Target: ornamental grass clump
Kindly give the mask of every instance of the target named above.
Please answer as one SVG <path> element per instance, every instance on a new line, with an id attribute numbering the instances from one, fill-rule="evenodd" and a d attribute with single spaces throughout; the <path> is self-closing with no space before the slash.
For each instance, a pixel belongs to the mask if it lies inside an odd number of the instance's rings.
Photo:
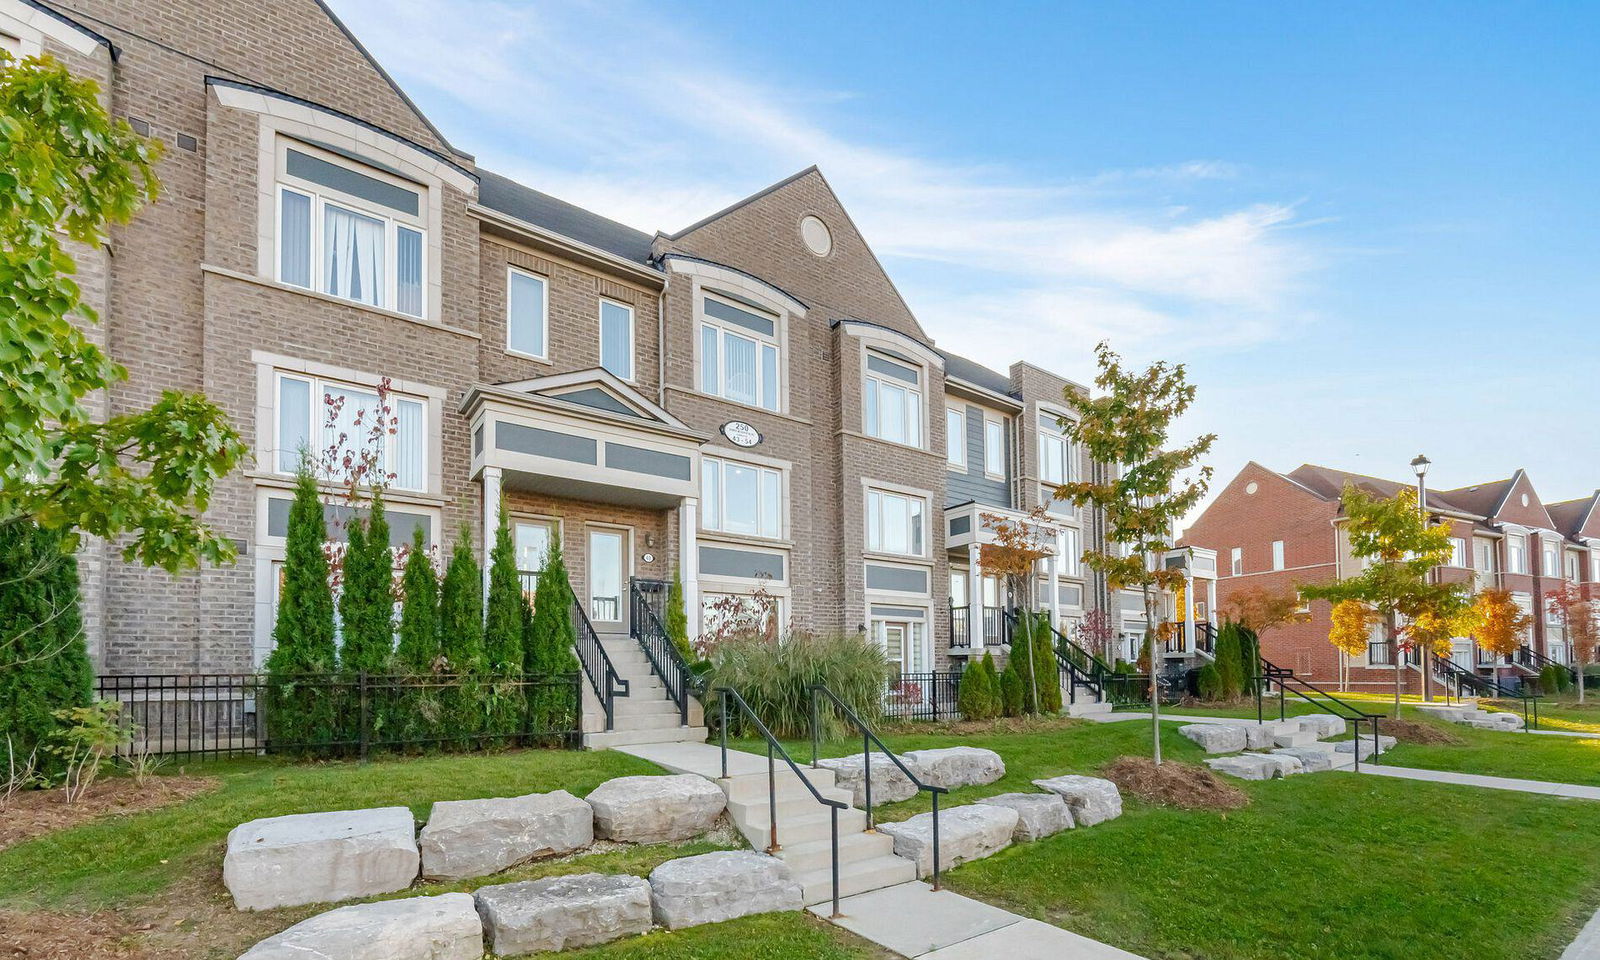
<path id="1" fill-rule="evenodd" d="M 864 721 L 871 725 L 881 718 L 883 697 L 891 670 L 880 645 L 861 634 L 829 635 L 793 631 L 778 644 L 757 636 L 732 637 L 717 645 L 711 656 L 711 688 L 705 700 L 708 714 L 716 712 L 717 690 L 726 686 L 738 692 L 772 733 L 779 738 L 802 738 L 810 736 L 812 686 L 823 683 Z M 854 728 L 825 700 L 819 701 L 818 712 L 823 739 L 854 734 Z M 729 724 L 733 731 L 756 732 L 730 711 Z"/>

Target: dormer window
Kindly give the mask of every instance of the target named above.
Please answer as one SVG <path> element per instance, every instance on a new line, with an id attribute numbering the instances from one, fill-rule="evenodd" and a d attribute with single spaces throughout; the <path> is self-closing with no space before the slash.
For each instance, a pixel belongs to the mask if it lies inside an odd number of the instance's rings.
<path id="1" fill-rule="evenodd" d="M 285 146 L 280 155 L 278 191 L 277 279 L 281 282 L 375 307 L 419 317 L 424 316 L 424 189 L 406 180 L 323 151 L 299 145 Z"/>
<path id="2" fill-rule="evenodd" d="M 777 316 L 746 301 L 704 292 L 701 296 L 700 336 L 701 388 L 703 392 L 745 405 L 776 411 L 780 409 L 780 381 L 781 371 Z"/>

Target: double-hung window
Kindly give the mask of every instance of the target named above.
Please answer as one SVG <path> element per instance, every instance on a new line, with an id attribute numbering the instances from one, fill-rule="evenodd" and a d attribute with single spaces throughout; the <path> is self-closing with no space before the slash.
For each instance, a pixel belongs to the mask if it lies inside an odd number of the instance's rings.
<path id="1" fill-rule="evenodd" d="M 946 428 L 947 460 L 950 466 L 966 468 L 967 452 L 966 417 L 960 409 L 946 408 Z"/>
<path id="2" fill-rule="evenodd" d="M 1464 569 L 1467 565 L 1467 545 L 1465 539 L 1452 537 L 1450 541 L 1451 551 L 1450 566 Z"/>
<path id="3" fill-rule="evenodd" d="M 865 408 L 865 428 L 868 435 L 889 441 L 918 447 L 922 446 L 922 414 L 921 369 L 870 350 L 866 356 Z"/>
<path id="4" fill-rule="evenodd" d="M 920 497 L 877 490 L 869 490 L 867 507 L 868 549 L 874 552 L 915 556 L 924 556 L 924 530 L 925 500 Z"/>
<path id="5" fill-rule="evenodd" d="M 1527 541 L 1525 536 L 1519 535 L 1509 535 L 1506 540 L 1507 563 L 1506 567 L 1508 573 L 1517 574 L 1524 574 L 1528 573 L 1527 564 Z"/>
<path id="6" fill-rule="evenodd" d="M 991 419 L 984 419 L 984 465 L 985 473 L 995 478 L 1003 478 L 1005 473 L 1005 436 L 1004 425 L 1002 421 Z"/>
<path id="7" fill-rule="evenodd" d="M 371 466 L 360 482 L 386 485 L 400 490 L 423 491 L 427 484 L 427 401 L 389 391 L 383 399 L 376 389 L 299 374 L 278 373 L 275 386 L 276 412 L 274 465 L 279 474 L 295 474 L 304 456 L 318 478 L 334 482 L 346 482 L 364 465 Z"/>
<path id="8" fill-rule="evenodd" d="M 701 392 L 747 405 L 775 411 L 779 410 L 780 376 L 777 317 L 752 305 L 729 298 L 703 294 L 701 304 L 700 334 Z"/>
<path id="9" fill-rule="evenodd" d="M 632 381 L 634 374 L 634 311 L 632 307 L 615 301 L 601 299 L 599 311 L 601 367 L 622 379 Z"/>
<path id="10" fill-rule="evenodd" d="M 1080 530 L 1072 527 L 1061 527 L 1057 533 L 1056 542 L 1058 557 L 1058 575 L 1076 577 L 1081 576 L 1082 547 Z"/>
<path id="11" fill-rule="evenodd" d="M 548 286 L 546 278 L 509 266 L 507 277 L 507 349 L 515 353 L 548 360 Z"/>
<path id="12" fill-rule="evenodd" d="M 1242 548 L 1238 547 L 1233 547 L 1230 552 L 1230 572 L 1232 576 L 1241 576 L 1243 572 Z"/>
<path id="13" fill-rule="evenodd" d="M 702 461 L 702 525 L 704 529 L 734 534 L 776 538 L 782 536 L 782 476 L 779 470 L 706 456 Z"/>
<path id="14" fill-rule="evenodd" d="M 1057 417 L 1050 414 L 1041 414 L 1039 439 L 1040 451 L 1040 480 L 1047 484 L 1058 485 L 1077 479 L 1073 453 L 1073 445 L 1062 433 Z"/>
<path id="15" fill-rule="evenodd" d="M 420 317 L 425 313 L 424 255 L 425 245 L 423 189 L 374 170 L 330 159 L 309 148 L 284 147 L 278 188 L 277 279 L 281 282 L 380 308 Z"/>
<path id="16" fill-rule="evenodd" d="M 1276 540 L 1271 542 L 1271 551 L 1272 569 L 1275 571 L 1283 570 L 1285 566 L 1285 543 L 1281 540 Z"/>
<path id="17" fill-rule="evenodd" d="M 1559 557 L 1559 550 L 1554 544 L 1546 543 L 1542 545 L 1541 569 L 1540 575 L 1547 578 L 1555 578 L 1560 576 Z"/>

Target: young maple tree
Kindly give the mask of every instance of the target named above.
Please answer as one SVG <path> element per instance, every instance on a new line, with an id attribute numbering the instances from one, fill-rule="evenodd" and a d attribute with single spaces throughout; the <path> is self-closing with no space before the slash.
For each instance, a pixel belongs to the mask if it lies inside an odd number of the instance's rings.
<path id="1" fill-rule="evenodd" d="M 1600 603 L 1586 597 L 1581 588 L 1569 581 L 1563 581 L 1558 589 L 1547 597 L 1547 610 L 1561 625 L 1572 647 L 1572 653 L 1577 680 L 1578 703 L 1585 703 L 1585 671 L 1588 664 L 1595 658 L 1600 640 Z"/>
<path id="2" fill-rule="evenodd" d="M 1055 530 L 1043 508 L 1035 508 L 1025 519 L 984 512 L 980 516 L 980 524 L 993 533 L 994 541 L 980 545 L 979 566 L 986 575 L 1003 579 L 1010 602 L 1026 610 L 1035 572 L 1039 562 L 1051 555 Z M 1054 677 L 1042 678 L 1036 665 L 1037 657 L 1032 655 L 1031 648 L 1028 656 L 1018 666 L 1028 690 L 1027 703 L 1039 704 L 1040 683 L 1054 681 Z M 1036 643 L 1039 639 L 1030 628 L 1027 633 Z"/>
<path id="3" fill-rule="evenodd" d="M 1291 586 L 1279 588 L 1260 586 L 1247 586 L 1233 591 L 1220 605 L 1224 617 L 1258 633 L 1283 625 L 1309 622 L 1310 614 L 1305 610 L 1297 587 Z"/>
<path id="4" fill-rule="evenodd" d="M 1511 590 L 1498 588 L 1485 588 L 1476 595 L 1474 605 L 1478 612 L 1478 624 L 1474 636 L 1477 646 L 1499 657 L 1511 656 L 1519 650 L 1533 621 L 1531 615 L 1515 603 Z"/>
<path id="5" fill-rule="evenodd" d="M 1196 506 L 1208 490 L 1213 468 L 1198 465 L 1217 439 L 1212 433 L 1174 447 L 1169 436 L 1174 421 L 1191 407 L 1196 389 L 1188 380 L 1185 365 L 1158 362 L 1141 371 L 1127 369 L 1105 341 L 1095 347 L 1099 370 L 1095 382 L 1103 395 L 1090 399 L 1068 394 L 1080 415 L 1062 420 L 1064 435 L 1084 448 L 1094 462 L 1111 466 L 1104 478 L 1059 485 L 1053 498 L 1100 510 L 1105 519 L 1107 542 L 1122 548 L 1086 551 L 1083 562 L 1120 588 L 1136 588 L 1141 592 L 1146 616 L 1145 648 L 1151 651 L 1161 624 L 1160 591 L 1174 590 L 1185 581 L 1181 571 L 1167 569 L 1162 559 L 1173 547 L 1175 524 Z M 1153 655 L 1150 673 L 1154 761 L 1161 763 L 1158 678 Z"/>
<path id="6" fill-rule="evenodd" d="M 1344 489 L 1342 503 L 1347 520 L 1345 526 L 1352 553 L 1362 564 L 1358 574 L 1326 584 L 1301 586 L 1302 599 L 1323 599 L 1337 604 L 1350 600 L 1363 605 L 1383 624 L 1386 640 L 1399 652 L 1416 647 L 1430 654 L 1448 653 L 1450 638 L 1470 631 L 1471 608 L 1463 584 L 1429 582 L 1429 572 L 1434 566 L 1448 562 L 1452 553 L 1448 525 L 1432 525 L 1417 508 L 1416 493 L 1406 488 L 1392 498 L 1377 498 L 1349 484 Z M 1402 657 L 1396 657 L 1393 715 L 1398 719 L 1403 686 Z M 1424 692 L 1429 673 L 1424 655 Z M 1401 618 L 1410 624 L 1402 631 Z"/>
<path id="7" fill-rule="evenodd" d="M 1088 611 L 1075 629 L 1075 639 L 1081 647 L 1103 660 L 1109 662 L 1111 658 L 1111 643 L 1116 638 L 1110 617 L 1103 608 L 1096 607 Z"/>

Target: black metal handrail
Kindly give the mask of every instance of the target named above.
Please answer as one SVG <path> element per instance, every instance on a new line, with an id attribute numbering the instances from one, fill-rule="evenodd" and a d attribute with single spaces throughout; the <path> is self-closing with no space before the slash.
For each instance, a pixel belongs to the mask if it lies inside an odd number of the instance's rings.
<path id="1" fill-rule="evenodd" d="M 1525 643 L 1519 650 L 1530 669 L 1541 670 L 1546 666 L 1554 666 L 1567 672 L 1573 683 L 1578 683 L 1578 675 L 1576 669 L 1569 665 L 1561 663 L 1535 650 Z"/>
<path id="2" fill-rule="evenodd" d="M 876 746 L 910 781 L 918 790 L 930 792 L 932 807 L 932 846 L 933 890 L 940 890 L 941 863 L 939 845 L 939 797 L 949 792 L 947 788 L 926 784 L 894 754 L 856 712 L 824 684 L 816 684 L 811 687 L 811 765 L 815 768 L 818 761 L 820 730 L 817 694 L 823 695 L 835 705 L 863 736 L 863 769 L 867 827 L 869 831 L 875 830 L 875 818 L 873 809 L 871 768 L 872 744 Z"/>
<path id="3" fill-rule="evenodd" d="M 1196 649 L 1205 653 L 1215 655 L 1216 625 L 1208 621 L 1195 622 L 1196 644 Z"/>
<path id="4" fill-rule="evenodd" d="M 666 590 L 667 584 L 663 581 L 635 577 L 630 579 L 630 633 L 645 655 L 654 674 L 660 678 L 670 699 L 679 707 L 680 724 L 687 725 L 689 701 L 694 685 L 693 673 L 677 646 L 668 635 L 649 595 Z"/>
<path id="5" fill-rule="evenodd" d="M 1354 724 L 1353 758 L 1356 772 L 1360 771 L 1362 724 L 1370 722 L 1372 729 L 1374 756 L 1379 752 L 1379 722 L 1382 716 L 1368 713 L 1309 682 L 1296 676 L 1293 671 L 1276 665 L 1262 657 L 1257 656 L 1259 672 L 1255 679 L 1257 691 L 1258 723 L 1264 722 L 1263 691 L 1270 695 L 1271 684 L 1277 683 L 1279 692 L 1279 721 L 1286 720 L 1286 694 L 1291 693 L 1320 710 Z M 1349 712 L 1349 716 L 1339 713 L 1329 703 L 1336 704 Z M 1311 691 L 1318 699 L 1313 698 L 1297 687 Z M 1298 686 L 1291 689 L 1290 682 Z"/>
<path id="6" fill-rule="evenodd" d="M 959 647 L 970 647 L 971 636 L 970 631 L 971 604 L 958 607 L 952 604 L 949 609 L 951 645 Z"/>
<path id="7" fill-rule="evenodd" d="M 1440 656 L 1432 653 L 1434 676 L 1442 682 L 1455 684 L 1457 696 L 1462 696 L 1462 689 L 1470 689 L 1474 694 L 1491 698 L 1508 697 L 1515 698 L 1520 696 L 1519 692 L 1510 690 L 1500 685 L 1497 679 L 1483 677 L 1470 670 L 1462 667 L 1449 658 Z"/>
<path id="8" fill-rule="evenodd" d="M 606 732 L 614 729 L 614 698 L 630 696 L 630 683 L 618 673 L 592 625 L 583 604 L 579 601 L 569 582 L 568 587 L 576 636 L 575 647 L 579 659 L 594 691 L 604 708 Z"/>
<path id="9" fill-rule="evenodd" d="M 728 702 L 730 697 L 767 742 L 769 801 L 769 828 L 767 854 L 776 854 L 781 848 L 778 835 L 776 788 L 776 757 L 781 757 L 800 781 L 818 802 L 830 809 L 833 919 L 841 917 L 840 902 L 838 811 L 849 807 L 845 802 L 824 797 L 800 768 L 740 694 L 733 687 L 718 687 L 720 711 L 721 778 L 725 781 L 729 780 L 727 737 L 728 733 Z"/>
<path id="10" fill-rule="evenodd" d="M 1103 676 L 1110 671 L 1099 659 L 1065 636 L 1054 623 L 1047 620 L 1047 624 L 1056 641 L 1052 646 L 1059 671 L 1067 675 L 1068 704 L 1076 704 L 1077 687 L 1084 686 L 1092 690 L 1097 703 L 1103 703 L 1107 697 Z"/>

